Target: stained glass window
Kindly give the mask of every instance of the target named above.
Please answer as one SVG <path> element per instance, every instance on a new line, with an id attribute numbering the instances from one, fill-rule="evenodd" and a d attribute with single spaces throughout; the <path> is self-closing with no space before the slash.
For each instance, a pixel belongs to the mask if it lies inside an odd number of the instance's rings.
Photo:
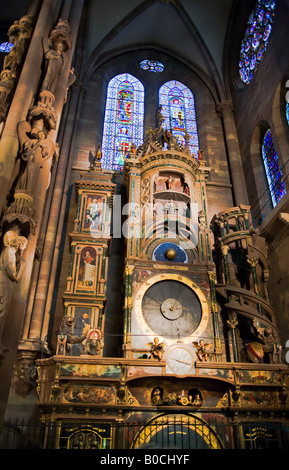
<path id="1" fill-rule="evenodd" d="M 164 65 L 161 63 L 157 61 L 147 60 L 145 60 L 140 63 L 140 68 L 143 68 L 141 69 L 153 72 L 162 72 L 164 69 Z"/>
<path id="2" fill-rule="evenodd" d="M 185 136 L 187 131 L 189 138 L 189 148 L 193 156 L 197 159 L 199 147 L 195 108 L 193 93 L 182 83 L 173 80 L 166 83 L 159 88 L 159 103 L 161 107 L 161 113 L 164 119 L 163 126 L 164 128 L 169 130 L 175 137 L 180 145 L 185 145 Z"/>
<path id="3" fill-rule="evenodd" d="M 7 42 L 5 42 L 0 44 L 0 52 L 9 53 L 14 45 L 14 44 Z"/>
<path id="4" fill-rule="evenodd" d="M 266 50 L 271 32 L 275 7 L 275 0 L 258 0 L 256 5 L 249 18 L 244 37 L 241 44 L 239 63 L 239 73 L 243 83 L 248 84 L 252 80 L 263 57 Z"/>
<path id="5" fill-rule="evenodd" d="M 137 147 L 143 143 L 144 96 L 144 88 L 141 82 L 129 74 L 122 74 L 116 76 L 110 80 L 107 89 L 106 107 L 105 112 L 102 147 L 102 167 L 113 170 L 122 170 L 125 159 L 133 143 Z"/>
<path id="6" fill-rule="evenodd" d="M 270 128 L 266 133 L 263 140 L 262 151 L 262 155 L 266 174 L 270 192 L 273 205 L 274 208 L 286 193 L 286 189 L 284 183 L 281 169 L 279 163 L 278 157 L 273 138 Z"/>
<path id="7" fill-rule="evenodd" d="M 288 125 L 289 125 L 289 102 L 286 102 L 286 108 L 285 113 L 286 111 L 286 117 Z"/>

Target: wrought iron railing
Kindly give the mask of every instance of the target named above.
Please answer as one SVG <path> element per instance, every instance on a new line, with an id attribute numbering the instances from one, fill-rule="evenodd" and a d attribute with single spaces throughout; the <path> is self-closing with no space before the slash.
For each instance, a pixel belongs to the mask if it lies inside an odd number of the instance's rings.
<path id="1" fill-rule="evenodd" d="M 155 450 L 192 449 L 289 449 L 289 424 L 266 421 L 247 422 L 232 422 L 224 420 L 209 423 L 195 416 L 172 414 L 170 415 L 161 415 L 152 419 L 147 423 L 99 420 L 86 422 L 66 421 L 57 421 L 26 423 L 13 420 L 5 423 L 0 430 L 0 449 L 88 449 L 92 450 L 133 449 Z"/>

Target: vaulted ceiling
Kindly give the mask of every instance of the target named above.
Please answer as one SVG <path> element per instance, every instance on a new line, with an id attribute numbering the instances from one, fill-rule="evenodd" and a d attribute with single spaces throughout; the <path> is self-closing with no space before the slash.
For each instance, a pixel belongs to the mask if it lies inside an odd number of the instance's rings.
<path id="1" fill-rule="evenodd" d="M 99 53 L 103 54 L 118 48 L 128 47 L 134 45 L 148 45 L 169 50 L 186 60 L 197 65 L 207 72 L 213 66 L 222 74 L 222 68 L 224 45 L 230 13 L 233 1 L 229 0 L 130 0 L 126 1 L 110 0 L 90 0 L 89 27 L 87 46 L 87 54 L 88 58 L 98 47 Z"/>
<path id="2" fill-rule="evenodd" d="M 148 46 L 169 51 L 184 60 L 201 68 L 205 72 L 209 74 L 213 67 L 222 77 L 222 67 L 226 34 L 231 11 L 234 1 L 232 0 L 96 0 L 88 0 L 86 58 L 88 62 L 93 55 L 101 56 L 121 49 L 140 46 Z M 28 11 L 32 0 L 13 0 L 2 9 L 1 14 L 0 25 L 3 38 L 3 31 L 7 30 L 14 20 L 18 19 Z"/>

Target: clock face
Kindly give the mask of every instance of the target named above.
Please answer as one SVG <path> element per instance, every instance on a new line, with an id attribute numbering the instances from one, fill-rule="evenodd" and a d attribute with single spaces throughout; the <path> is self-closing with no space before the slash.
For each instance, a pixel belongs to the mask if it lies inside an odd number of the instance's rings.
<path id="1" fill-rule="evenodd" d="M 166 242 L 161 244 L 156 247 L 153 253 L 152 259 L 156 261 L 160 261 L 178 263 L 187 263 L 188 261 L 187 253 L 178 245 L 175 243 L 170 242 Z"/>
<path id="2" fill-rule="evenodd" d="M 181 345 L 179 346 L 177 345 L 170 348 L 167 353 L 166 358 L 166 362 L 168 369 L 176 375 L 186 375 L 192 372 L 194 367 L 194 358 L 193 354 L 187 346 Z"/>
<path id="3" fill-rule="evenodd" d="M 165 280 L 153 284 L 145 293 L 142 300 L 142 311 L 144 320 L 154 333 L 168 339 L 176 339 L 180 337 L 186 337 L 192 334 L 197 328 L 201 320 L 202 314 L 202 307 L 199 299 L 195 292 L 187 285 L 181 282 L 173 280 Z"/>

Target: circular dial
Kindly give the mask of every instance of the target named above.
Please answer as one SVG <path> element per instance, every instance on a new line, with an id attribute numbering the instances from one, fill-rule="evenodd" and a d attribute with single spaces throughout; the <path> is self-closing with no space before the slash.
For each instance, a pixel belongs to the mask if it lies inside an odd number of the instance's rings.
<path id="1" fill-rule="evenodd" d="M 194 359 L 193 355 L 187 347 L 183 346 L 172 346 L 168 351 L 166 357 L 167 366 L 174 374 L 179 375 L 185 375 L 191 372 L 194 366 Z"/>
<path id="2" fill-rule="evenodd" d="M 165 280 L 153 284 L 145 293 L 142 300 L 142 312 L 145 321 L 152 331 L 165 338 L 172 339 L 176 339 L 180 337 L 186 337 L 192 334 L 196 329 L 201 321 L 202 313 L 202 309 L 200 301 L 195 292 L 187 285 L 174 280 Z"/>
<path id="3" fill-rule="evenodd" d="M 186 263 L 188 262 L 188 258 L 186 253 L 180 246 L 175 243 L 170 242 L 166 242 L 161 244 L 156 247 L 153 253 L 152 259 L 156 261 L 161 261 L 179 263 Z"/>
<path id="4" fill-rule="evenodd" d="M 173 298 L 169 298 L 165 300 L 164 300 L 161 305 L 161 312 L 164 317 L 168 320 L 175 320 L 179 318 L 182 314 L 183 312 L 181 303 L 177 300 Z"/>

